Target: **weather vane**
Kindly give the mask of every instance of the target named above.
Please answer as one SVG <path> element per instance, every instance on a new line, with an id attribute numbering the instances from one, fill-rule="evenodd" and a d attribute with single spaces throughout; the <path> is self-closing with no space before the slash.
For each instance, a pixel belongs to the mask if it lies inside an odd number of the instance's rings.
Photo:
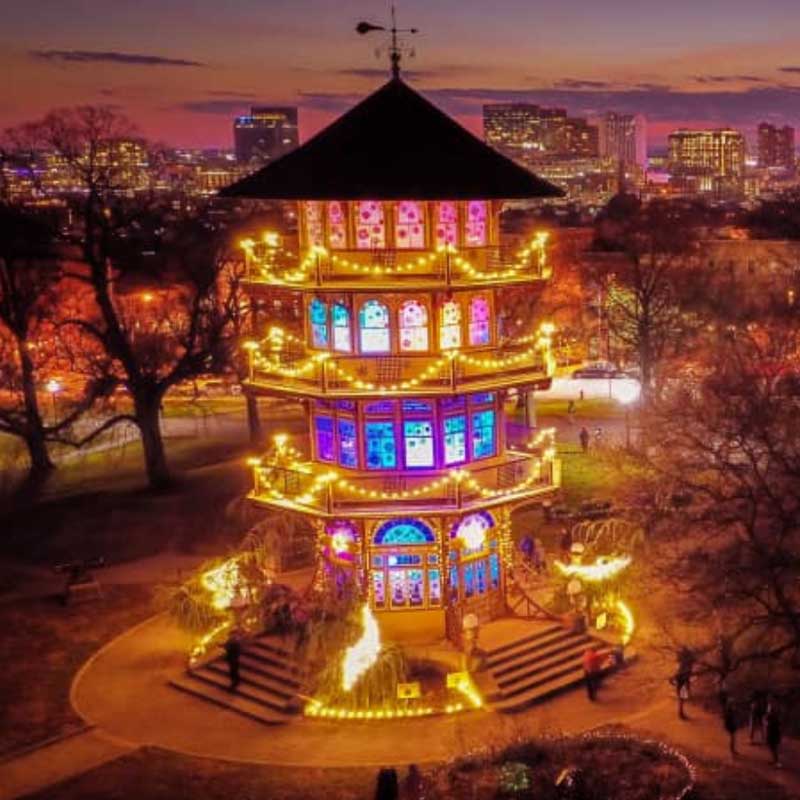
<path id="1" fill-rule="evenodd" d="M 393 78 L 399 78 L 400 70 L 400 63 L 403 53 L 407 53 L 410 57 L 414 57 L 414 50 L 405 43 L 402 39 L 398 38 L 398 34 L 415 34 L 419 32 L 417 28 L 399 29 L 396 24 L 396 16 L 394 3 L 391 6 L 391 27 L 388 29 L 391 34 L 391 41 L 389 47 L 391 70 Z M 385 26 L 377 25 L 364 21 L 360 21 L 356 27 L 356 31 L 362 35 L 375 31 L 387 31 Z M 380 53 L 379 49 L 376 53 Z"/>

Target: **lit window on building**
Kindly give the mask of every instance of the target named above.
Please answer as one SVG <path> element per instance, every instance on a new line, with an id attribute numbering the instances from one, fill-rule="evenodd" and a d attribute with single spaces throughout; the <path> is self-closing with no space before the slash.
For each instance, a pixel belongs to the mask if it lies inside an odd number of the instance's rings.
<path id="1" fill-rule="evenodd" d="M 449 300 L 442 305 L 440 313 L 441 322 L 440 329 L 440 348 L 443 350 L 457 348 L 461 346 L 461 319 L 462 313 L 460 304 L 454 300 Z"/>
<path id="2" fill-rule="evenodd" d="M 340 303 L 334 303 L 332 310 L 333 338 L 333 349 L 338 352 L 352 352 L 351 322 L 349 309 L 344 305 Z"/>
<path id="3" fill-rule="evenodd" d="M 316 433 L 316 445 L 318 458 L 322 461 L 333 462 L 335 459 L 335 449 L 334 426 L 333 418 L 326 416 L 317 416 L 315 421 Z"/>
<path id="4" fill-rule="evenodd" d="M 388 306 L 377 300 L 369 300 L 361 308 L 359 316 L 360 348 L 361 353 L 387 353 L 391 351 L 390 336 L 390 323 Z"/>
<path id="5" fill-rule="evenodd" d="M 327 320 L 328 312 L 326 303 L 315 297 L 311 302 L 309 308 L 312 347 L 321 348 L 328 348 L 329 344 L 328 327 Z"/>
<path id="6" fill-rule="evenodd" d="M 432 422 L 428 420 L 405 420 L 404 425 L 405 466 L 411 468 L 434 467 L 433 427 Z"/>
<path id="7" fill-rule="evenodd" d="M 436 204 L 435 209 L 436 220 L 435 225 L 435 239 L 436 246 L 452 245 L 456 246 L 458 242 L 458 213 L 456 203 L 451 201 L 444 201 Z"/>
<path id="8" fill-rule="evenodd" d="M 383 523 L 376 532 L 373 540 L 375 545 L 401 545 L 432 544 L 436 541 L 433 532 L 424 522 L 411 518 L 405 518 Z"/>
<path id="9" fill-rule="evenodd" d="M 487 345 L 490 341 L 490 307 L 488 299 L 484 296 L 477 296 L 472 298 L 469 308 L 470 319 L 469 320 L 469 344 L 475 346 Z"/>
<path id="10" fill-rule="evenodd" d="M 446 417 L 444 420 L 444 456 L 446 465 L 450 465 L 464 462 L 466 458 L 466 418 L 463 414 L 458 416 Z"/>
<path id="11" fill-rule="evenodd" d="M 322 203 L 315 201 L 308 201 L 303 204 L 305 215 L 306 239 L 309 247 L 320 246 L 324 246 L 324 225 Z"/>
<path id="12" fill-rule="evenodd" d="M 473 439 L 472 444 L 472 458 L 477 459 L 489 457 L 495 455 L 495 414 L 494 410 L 487 410 L 478 412 L 472 414 Z"/>
<path id="13" fill-rule="evenodd" d="M 390 422 L 366 422 L 365 427 L 366 453 L 366 465 L 368 469 L 394 469 L 397 465 L 395 435 L 394 423 Z"/>
<path id="14" fill-rule="evenodd" d="M 339 201 L 332 201 L 327 204 L 328 230 L 329 246 L 333 249 L 346 249 L 347 245 L 347 225 L 345 209 L 343 203 Z"/>
<path id="15" fill-rule="evenodd" d="M 378 400 L 366 404 L 364 410 L 366 414 L 392 415 L 394 413 L 396 405 L 395 401 L 389 400 Z"/>
<path id="16" fill-rule="evenodd" d="M 399 311 L 400 333 L 399 342 L 401 351 L 427 351 L 429 338 L 428 327 L 428 314 L 427 309 L 421 302 L 411 300 L 403 303 Z"/>
<path id="17" fill-rule="evenodd" d="M 487 243 L 487 227 L 488 213 L 486 201 L 478 200 L 474 200 L 467 203 L 467 207 L 465 227 L 465 245 L 469 247 L 474 247 L 485 246 Z"/>
<path id="18" fill-rule="evenodd" d="M 355 468 L 358 462 L 357 451 L 357 437 L 355 421 L 347 419 L 338 418 L 339 452 L 339 462 L 342 466 Z"/>
<path id="19" fill-rule="evenodd" d="M 425 249 L 425 234 L 423 204 L 416 201 L 401 201 L 396 204 L 395 245 L 398 249 Z"/>
<path id="20" fill-rule="evenodd" d="M 355 225 L 357 249 L 382 249 L 386 247 L 384 212 L 382 203 L 378 201 L 358 201 L 356 205 L 356 220 Z"/>
<path id="21" fill-rule="evenodd" d="M 351 562 L 355 560 L 355 554 L 357 539 L 357 532 L 352 523 L 346 520 L 334 520 L 326 526 L 326 532 L 329 538 L 329 542 L 328 555 L 339 560 Z"/>

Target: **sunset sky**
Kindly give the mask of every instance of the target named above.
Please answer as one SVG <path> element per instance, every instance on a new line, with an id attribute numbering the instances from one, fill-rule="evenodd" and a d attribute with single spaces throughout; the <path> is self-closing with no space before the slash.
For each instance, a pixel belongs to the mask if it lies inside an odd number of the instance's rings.
<path id="1" fill-rule="evenodd" d="M 515 99 L 562 106 L 578 116 L 606 110 L 637 111 L 647 115 L 651 147 L 663 144 L 667 132 L 677 126 L 735 126 L 749 132 L 762 119 L 800 124 L 800 11 L 796 0 L 591 0 L 398 0 L 399 24 L 422 29 L 415 39 L 416 57 L 404 65 L 409 82 L 479 134 L 482 103 Z M 388 3 L 369 0 L 2 0 L 3 20 L 0 39 L 0 128 L 35 118 L 56 106 L 108 103 L 126 112 L 149 138 L 184 146 L 232 146 L 231 119 L 254 103 L 298 104 L 303 139 L 387 79 L 387 57 L 376 58 L 375 49 L 385 41 L 381 33 L 359 38 L 353 28 L 360 19 L 386 21 Z"/>

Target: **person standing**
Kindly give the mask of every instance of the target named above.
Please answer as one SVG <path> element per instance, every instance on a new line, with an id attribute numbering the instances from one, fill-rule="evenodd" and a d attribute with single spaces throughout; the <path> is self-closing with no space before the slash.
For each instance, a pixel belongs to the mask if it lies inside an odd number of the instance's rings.
<path id="1" fill-rule="evenodd" d="M 570 560 L 571 549 L 573 542 L 572 534 L 568 528 L 564 527 L 561 532 L 559 545 L 563 563 L 568 564 Z"/>
<path id="2" fill-rule="evenodd" d="M 589 700 L 594 702 L 596 700 L 598 676 L 598 660 L 596 647 L 592 645 L 585 650 L 582 660 L 586 687 Z"/>
<path id="3" fill-rule="evenodd" d="M 230 691 L 235 692 L 240 682 L 240 669 L 241 643 L 237 633 L 233 632 L 224 645 L 224 657 L 228 665 L 230 682 Z"/>
<path id="4" fill-rule="evenodd" d="M 679 671 L 674 678 L 670 682 L 674 684 L 676 688 L 676 695 L 678 702 L 678 717 L 682 720 L 688 719 L 685 710 L 685 702 L 689 700 L 689 681 L 687 676 Z"/>
<path id="5" fill-rule="evenodd" d="M 763 691 L 757 690 L 752 693 L 750 704 L 749 733 L 751 744 L 756 744 L 756 733 L 761 743 L 765 740 L 764 726 L 767 709 L 766 697 Z"/>
<path id="6" fill-rule="evenodd" d="M 782 737 L 782 729 L 779 711 L 774 700 L 771 700 L 767 708 L 765 728 L 766 728 L 766 742 L 772 756 L 772 764 L 777 768 L 781 768 L 780 755 L 780 748 Z"/>
<path id="7" fill-rule="evenodd" d="M 375 800 L 398 800 L 399 794 L 399 784 L 397 771 L 393 768 L 382 768 L 378 773 L 376 783 Z"/>
<path id="8" fill-rule="evenodd" d="M 736 734 L 738 726 L 738 722 L 735 707 L 732 701 L 728 698 L 726 701 L 723 712 L 723 721 L 724 727 L 729 736 L 729 745 L 731 756 L 734 757 L 738 754 L 736 748 Z"/>
<path id="9" fill-rule="evenodd" d="M 590 436 L 588 429 L 584 425 L 579 432 L 579 438 L 582 450 L 585 455 L 588 452 Z"/>

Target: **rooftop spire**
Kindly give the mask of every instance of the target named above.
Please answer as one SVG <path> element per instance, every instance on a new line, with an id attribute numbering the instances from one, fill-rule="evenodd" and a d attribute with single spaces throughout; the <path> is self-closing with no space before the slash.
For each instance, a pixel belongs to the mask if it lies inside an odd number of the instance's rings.
<path id="1" fill-rule="evenodd" d="M 400 78 L 400 64 L 403 54 L 407 53 L 413 56 L 413 51 L 397 34 L 415 34 L 419 32 L 417 28 L 402 29 L 397 27 L 395 5 L 391 4 L 391 28 L 363 21 L 358 23 L 355 30 L 362 35 L 374 31 L 389 31 L 391 38 L 388 47 L 392 78 L 396 79 Z"/>

